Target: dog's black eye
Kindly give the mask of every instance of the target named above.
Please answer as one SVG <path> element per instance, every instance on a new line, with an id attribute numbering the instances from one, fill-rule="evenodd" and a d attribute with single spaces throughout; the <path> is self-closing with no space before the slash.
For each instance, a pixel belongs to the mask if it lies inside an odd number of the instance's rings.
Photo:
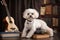
<path id="1" fill-rule="evenodd" d="M 26 14 L 29 15 L 29 14 L 30 13 Z"/>
<path id="2" fill-rule="evenodd" d="M 33 13 L 32 14 L 33 16 Z"/>

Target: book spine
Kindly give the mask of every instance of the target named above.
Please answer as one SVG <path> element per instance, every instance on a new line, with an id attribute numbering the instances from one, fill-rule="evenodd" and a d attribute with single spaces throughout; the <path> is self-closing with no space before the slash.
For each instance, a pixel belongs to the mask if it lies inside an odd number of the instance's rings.
<path id="1" fill-rule="evenodd" d="M 58 26 L 58 18 L 56 18 L 56 26 Z"/>
<path id="2" fill-rule="evenodd" d="M 52 5 L 47 5 L 46 8 L 46 14 L 49 14 L 49 16 L 52 12 Z"/>
<path id="3" fill-rule="evenodd" d="M 54 6 L 53 7 L 53 15 L 58 15 L 58 8 L 57 10 L 58 6 L 56 5 Z"/>
<path id="4" fill-rule="evenodd" d="M 44 4 L 46 4 L 46 1 L 48 0 L 44 0 Z"/>
<path id="5" fill-rule="evenodd" d="M 55 25 L 55 19 L 54 17 L 52 21 L 54 22 L 52 23 L 54 27 Z"/>
<path id="6" fill-rule="evenodd" d="M 45 15 L 45 10 L 46 8 L 45 7 L 41 7 L 40 10 L 40 15 Z"/>
<path id="7" fill-rule="evenodd" d="M 58 18 L 53 18 L 53 26 L 58 26 Z"/>
<path id="8" fill-rule="evenodd" d="M 46 4 L 50 4 L 52 2 L 50 0 L 46 0 Z"/>

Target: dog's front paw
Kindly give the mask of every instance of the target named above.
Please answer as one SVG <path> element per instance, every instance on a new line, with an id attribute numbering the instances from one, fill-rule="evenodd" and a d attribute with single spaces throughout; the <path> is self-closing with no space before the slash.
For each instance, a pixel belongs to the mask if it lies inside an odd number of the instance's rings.
<path id="1" fill-rule="evenodd" d="M 30 36 L 26 36 L 27 39 L 32 38 Z"/>
<path id="2" fill-rule="evenodd" d="M 21 36 L 22 38 L 26 37 L 26 34 L 23 33 Z"/>
<path id="3" fill-rule="evenodd" d="M 48 35 L 51 37 L 54 37 L 54 35 L 52 34 Z"/>
<path id="4" fill-rule="evenodd" d="M 53 31 L 52 33 L 51 31 L 50 37 L 53 37 L 54 35 Z"/>
<path id="5" fill-rule="evenodd" d="M 21 38 L 25 38 L 27 36 L 21 36 Z"/>

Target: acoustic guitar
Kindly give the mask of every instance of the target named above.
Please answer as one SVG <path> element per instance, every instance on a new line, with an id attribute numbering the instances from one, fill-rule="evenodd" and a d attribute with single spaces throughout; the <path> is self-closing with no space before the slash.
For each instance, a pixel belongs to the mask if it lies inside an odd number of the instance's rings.
<path id="1" fill-rule="evenodd" d="M 8 24 L 7 29 L 6 28 L 5 32 L 19 32 L 19 30 L 17 26 L 15 25 L 13 17 L 11 17 L 9 11 L 5 0 L 1 0 L 3 1 L 1 2 L 3 6 L 4 5 L 5 6 L 7 14 L 7 17 L 5 19 Z"/>

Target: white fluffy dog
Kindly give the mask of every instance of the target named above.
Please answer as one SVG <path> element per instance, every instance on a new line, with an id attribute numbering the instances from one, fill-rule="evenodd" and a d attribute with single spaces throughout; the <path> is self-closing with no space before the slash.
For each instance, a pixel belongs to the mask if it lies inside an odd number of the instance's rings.
<path id="1" fill-rule="evenodd" d="M 53 30 L 47 26 L 47 25 L 44 21 L 40 19 L 35 19 L 39 17 L 39 12 L 38 14 L 37 10 L 33 9 L 26 9 L 23 14 L 23 17 L 27 20 L 25 22 L 23 31 L 22 36 L 23 37 L 29 38 L 32 37 L 32 36 L 38 27 L 39 28 L 40 28 L 46 32 L 51 36 L 53 36 Z M 28 32 L 27 34 L 27 30 L 31 30 Z"/>

